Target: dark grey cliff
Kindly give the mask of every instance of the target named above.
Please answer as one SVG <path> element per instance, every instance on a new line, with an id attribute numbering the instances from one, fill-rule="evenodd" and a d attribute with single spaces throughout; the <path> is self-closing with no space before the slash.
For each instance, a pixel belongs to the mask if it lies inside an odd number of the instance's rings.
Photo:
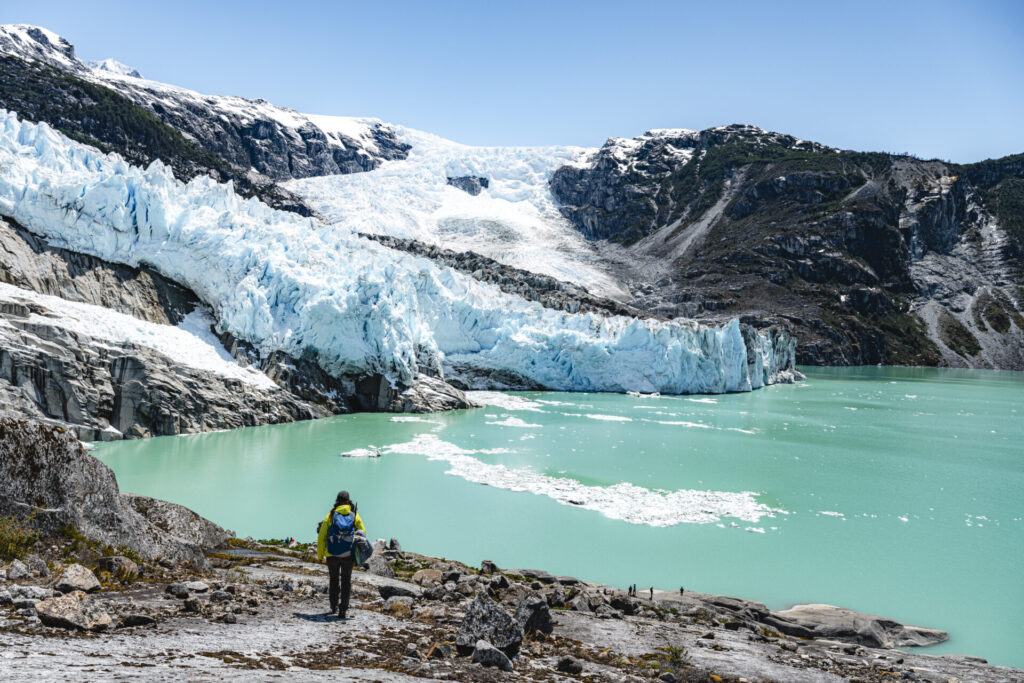
<path id="1" fill-rule="evenodd" d="M 566 166 L 553 173 L 550 187 L 564 214 L 587 238 L 620 244 L 605 250 L 632 291 L 631 305 L 669 317 L 686 316 L 713 322 L 739 316 L 747 322 L 789 324 L 800 341 L 796 354 L 801 363 L 832 365 L 881 363 L 1024 369 L 1024 289 L 1020 288 L 1024 249 L 1024 171 L 1020 156 L 963 166 L 887 154 L 843 151 L 746 126 L 728 126 L 700 132 L 656 130 L 633 140 L 610 139 L 584 166 Z"/>
<path id="2" fill-rule="evenodd" d="M 205 566 L 203 548 L 219 545 L 232 535 L 205 519 L 201 525 L 193 519 L 199 516 L 179 506 L 158 500 L 159 508 L 146 517 L 137 511 L 128 497 L 120 493 L 113 472 L 89 454 L 70 432 L 58 426 L 0 416 L 0 514 L 15 516 L 43 534 L 61 534 L 71 525 L 85 537 L 115 548 L 127 548 L 145 559 L 161 559 Z M 204 535 L 182 538 L 200 526 L 204 529 Z"/>

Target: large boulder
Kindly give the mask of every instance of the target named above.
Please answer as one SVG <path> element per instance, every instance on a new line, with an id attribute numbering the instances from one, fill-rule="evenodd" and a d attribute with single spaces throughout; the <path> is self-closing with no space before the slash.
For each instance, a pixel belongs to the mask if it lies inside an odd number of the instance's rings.
<path id="1" fill-rule="evenodd" d="M 222 546 L 228 539 L 233 538 L 235 534 L 204 518 L 186 507 L 158 499 L 125 492 L 124 497 L 126 502 L 158 528 L 171 535 L 204 548 L 216 548 Z"/>
<path id="2" fill-rule="evenodd" d="M 394 578 L 395 574 L 393 569 L 388 561 L 383 557 L 375 552 L 366 565 L 368 573 L 387 578 Z"/>
<path id="3" fill-rule="evenodd" d="M 855 612 L 848 609 L 822 604 L 804 604 L 782 611 L 774 612 L 762 619 L 764 623 L 785 634 L 805 638 L 821 638 L 859 644 L 869 647 L 888 648 L 925 646 L 945 642 L 949 634 L 940 630 L 905 625 L 887 618 Z"/>
<path id="4" fill-rule="evenodd" d="M 205 560 L 201 544 L 192 539 L 183 539 L 173 533 L 177 528 L 167 531 L 140 514 L 119 491 L 113 472 L 87 452 L 75 436 L 62 427 L 8 417 L 0 417 L 0 514 L 19 517 L 36 530 L 46 534 L 59 534 L 70 524 L 86 537 L 109 546 L 127 548 L 145 559 L 164 559 L 204 566 Z"/>
<path id="5" fill-rule="evenodd" d="M 111 625 L 112 621 L 110 616 L 99 606 L 83 598 L 83 594 L 77 592 L 62 596 L 48 599 L 36 603 L 35 608 L 41 621 L 45 625 L 70 629 L 95 631 L 105 629 Z"/>
<path id="6" fill-rule="evenodd" d="M 462 624 L 456 638 L 456 650 L 463 656 L 472 654 L 478 640 L 484 640 L 504 652 L 507 656 L 512 657 L 518 653 L 523 637 L 523 630 L 513 617 L 487 596 L 479 594 L 469 606 Z"/>
<path id="7" fill-rule="evenodd" d="M 509 658 L 504 652 L 493 646 L 485 640 L 478 640 L 475 645 L 472 652 L 472 661 L 486 667 L 494 667 L 506 671 L 511 671 L 513 667 Z"/>
<path id="8" fill-rule="evenodd" d="M 534 594 L 526 597 L 519 603 L 514 618 L 516 622 L 524 633 L 542 632 L 548 634 L 552 633 L 554 626 L 546 599 L 539 595 Z"/>
<path id="9" fill-rule="evenodd" d="M 54 585 L 54 589 L 61 593 L 69 593 L 75 591 L 81 591 L 86 593 L 93 592 L 100 589 L 101 585 L 94 573 L 85 567 L 79 564 L 71 564 L 64 569 L 58 576 Z"/>

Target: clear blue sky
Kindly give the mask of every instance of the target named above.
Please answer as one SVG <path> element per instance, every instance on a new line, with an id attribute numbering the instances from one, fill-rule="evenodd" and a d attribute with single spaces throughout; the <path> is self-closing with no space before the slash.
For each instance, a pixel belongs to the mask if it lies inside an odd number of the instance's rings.
<path id="1" fill-rule="evenodd" d="M 1024 151 L 1024 2 L 943 1 L 771 2 L 574 1 L 266 2 L 138 2 L 3 0 L 0 22 L 39 24 L 68 37 L 84 60 L 112 57 L 138 68 L 145 76 L 207 92 L 259 97 L 306 112 L 375 116 L 471 144 L 600 145 L 608 136 L 632 136 L 654 127 L 702 128 L 733 122 L 748 123 L 845 148 L 903 152 L 964 162 Z"/>

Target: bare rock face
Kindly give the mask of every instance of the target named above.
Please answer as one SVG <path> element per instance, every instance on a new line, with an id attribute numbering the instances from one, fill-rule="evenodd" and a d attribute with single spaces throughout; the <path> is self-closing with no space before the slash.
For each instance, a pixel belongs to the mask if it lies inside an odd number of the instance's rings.
<path id="1" fill-rule="evenodd" d="M 106 629 L 112 624 L 112 618 L 98 606 L 85 599 L 83 593 L 71 593 L 63 596 L 47 599 L 35 604 L 35 608 L 42 623 L 49 626 L 86 631 L 97 631 Z"/>
<path id="2" fill-rule="evenodd" d="M 32 527 L 44 533 L 57 533 L 70 524 L 86 537 L 114 547 L 126 547 L 146 559 L 164 559 L 204 566 L 205 560 L 200 544 L 177 536 L 159 527 L 137 512 L 119 491 L 113 471 L 87 453 L 80 442 L 67 430 L 62 427 L 0 416 L 0 513 L 25 518 Z"/>
<path id="3" fill-rule="evenodd" d="M 822 604 L 803 604 L 784 611 L 774 612 L 762 621 L 785 634 L 801 637 L 823 638 L 882 648 L 927 646 L 943 642 L 949 638 L 945 631 L 901 624 L 890 619 L 873 615 L 859 613 L 843 608 Z"/>

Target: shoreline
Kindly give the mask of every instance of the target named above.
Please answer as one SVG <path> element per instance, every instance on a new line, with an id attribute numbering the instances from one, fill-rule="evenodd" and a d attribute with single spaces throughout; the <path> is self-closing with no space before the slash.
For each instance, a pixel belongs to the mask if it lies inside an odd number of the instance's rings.
<path id="1" fill-rule="evenodd" d="M 352 620 L 344 622 L 326 614 L 326 566 L 312 560 L 306 544 L 293 549 L 250 540 L 229 539 L 224 547 L 207 550 L 208 568 L 165 567 L 140 561 L 135 578 L 118 580 L 101 571 L 103 587 L 76 600 L 110 616 L 103 628 L 72 629 L 44 625 L 24 607 L 0 608 L 0 635 L 10 676 L 53 675 L 47 664 L 58 660 L 79 680 L 166 677 L 199 680 L 271 675 L 275 671 L 301 681 L 344 676 L 349 680 L 574 681 L 637 683 L 643 680 L 732 682 L 771 680 L 814 683 L 853 680 L 878 683 L 895 679 L 948 683 L 951 679 L 1024 683 L 1024 670 L 991 665 L 980 658 L 960 655 L 930 655 L 893 646 L 900 637 L 940 637 L 937 632 L 854 615 L 860 631 L 844 633 L 852 620 L 834 622 L 816 638 L 780 632 L 808 627 L 810 621 L 790 621 L 752 601 L 700 593 L 655 592 L 654 600 L 629 598 L 624 591 L 531 569 L 499 568 L 485 561 L 480 568 L 402 550 L 398 541 L 378 541 L 368 569 L 353 574 Z M 39 596 L 58 585 L 55 573 L 0 583 L 0 597 L 25 594 L 33 584 Z M 489 610 L 478 623 L 494 646 L 467 644 L 468 612 Z M 515 647 L 503 645 L 506 632 L 516 631 L 514 613 L 524 624 L 512 637 Z M 476 650 L 491 654 L 496 664 L 490 667 Z M 890 644 L 871 641 L 878 636 L 895 639 Z M 511 655 L 490 653 L 504 647 Z M 35 604 L 45 614 L 45 602 Z"/>

